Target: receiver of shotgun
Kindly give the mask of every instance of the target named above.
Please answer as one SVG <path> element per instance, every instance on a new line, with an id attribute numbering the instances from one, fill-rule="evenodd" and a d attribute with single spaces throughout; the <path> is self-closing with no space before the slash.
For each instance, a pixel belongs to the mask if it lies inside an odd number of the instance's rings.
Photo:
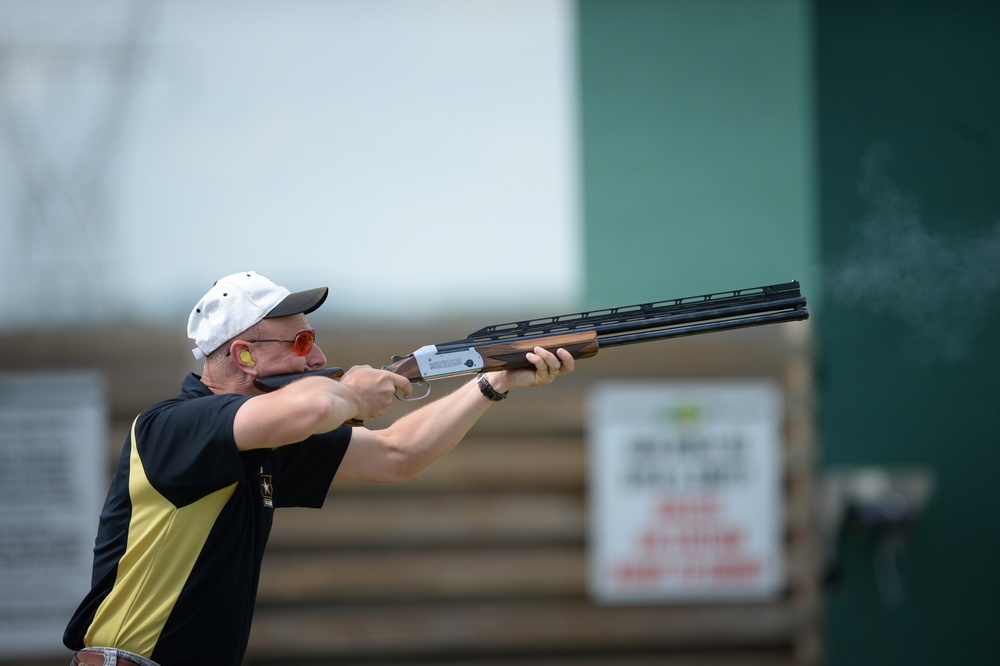
<path id="1" fill-rule="evenodd" d="M 417 398 L 424 397 L 430 392 L 428 380 L 487 371 L 528 368 L 533 367 L 524 356 L 538 345 L 551 351 L 564 347 L 577 360 L 597 355 L 599 349 L 651 341 L 769 324 L 807 319 L 809 314 L 797 280 L 785 283 L 646 303 L 486 326 L 459 340 L 422 347 L 405 356 L 393 356 L 390 364 L 382 367 L 426 388 Z M 344 372 L 336 367 L 309 372 L 258 378 L 254 383 L 262 390 L 273 390 L 305 376 L 316 375 L 339 377 Z"/>

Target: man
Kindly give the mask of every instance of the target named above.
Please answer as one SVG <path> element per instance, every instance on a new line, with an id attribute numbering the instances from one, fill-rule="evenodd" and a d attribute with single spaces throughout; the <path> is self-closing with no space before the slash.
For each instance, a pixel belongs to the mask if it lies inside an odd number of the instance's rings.
<path id="1" fill-rule="evenodd" d="M 306 317 L 326 301 L 327 287 L 292 293 L 256 272 L 244 272 L 221 278 L 195 306 L 187 324 L 196 357 L 205 361 L 203 375 L 189 374 L 176 397 L 159 403 L 137 415 L 123 448 L 100 520 L 91 589 L 68 624 L 63 643 L 75 653 L 72 664 L 144 665 L 241 664 L 248 641 L 262 557 L 276 507 L 292 506 L 322 507 L 331 481 L 398 482 L 410 479 L 453 448 L 493 403 L 502 399 L 510 389 L 549 384 L 557 374 L 573 372 L 574 358 L 562 348 L 554 354 L 540 348 L 526 355 L 533 369 L 485 373 L 446 396 L 411 413 L 381 431 L 343 424 L 379 416 L 388 409 L 397 390 L 409 395 L 412 387 L 405 377 L 366 366 L 351 367 L 338 381 L 312 375 L 267 394 L 255 389 L 254 378 L 318 369 L 327 363 Z"/>

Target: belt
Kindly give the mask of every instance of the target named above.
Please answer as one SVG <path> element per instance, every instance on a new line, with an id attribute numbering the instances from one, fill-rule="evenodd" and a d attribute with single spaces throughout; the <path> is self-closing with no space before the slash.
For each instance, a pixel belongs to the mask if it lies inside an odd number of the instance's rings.
<path id="1" fill-rule="evenodd" d="M 103 652 L 84 649 L 76 653 L 71 662 L 71 666 L 104 666 L 105 662 L 105 655 Z M 116 663 L 120 666 L 141 666 L 136 662 L 118 655 Z"/>

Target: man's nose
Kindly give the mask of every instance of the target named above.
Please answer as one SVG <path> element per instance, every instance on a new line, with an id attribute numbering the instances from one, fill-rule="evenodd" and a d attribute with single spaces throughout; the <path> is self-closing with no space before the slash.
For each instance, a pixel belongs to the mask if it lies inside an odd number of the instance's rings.
<path id="1" fill-rule="evenodd" d="M 322 367 L 326 364 L 327 359 L 318 344 L 314 344 L 312 349 L 307 356 L 307 363 L 312 368 L 318 368 Z"/>

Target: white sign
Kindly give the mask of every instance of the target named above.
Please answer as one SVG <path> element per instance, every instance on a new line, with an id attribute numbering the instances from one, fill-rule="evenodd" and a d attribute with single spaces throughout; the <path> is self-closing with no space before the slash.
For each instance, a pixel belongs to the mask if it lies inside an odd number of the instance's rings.
<path id="1" fill-rule="evenodd" d="M 590 397 L 589 449 L 590 487 L 590 592 L 595 600 L 608 603 L 766 598 L 777 594 L 783 585 L 781 437 L 783 416 L 780 389 L 769 381 L 692 382 L 687 381 L 607 383 L 596 386 Z"/>
<path id="2" fill-rule="evenodd" d="M 104 382 L 100 375 L 89 373 L 55 374 L 24 374 L 0 374 L 0 567 L 0 657 L 67 654 L 61 638 L 71 614 L 89 589 L 97 521 L 108 485 L 105 463 L 107 422 Z"/>

